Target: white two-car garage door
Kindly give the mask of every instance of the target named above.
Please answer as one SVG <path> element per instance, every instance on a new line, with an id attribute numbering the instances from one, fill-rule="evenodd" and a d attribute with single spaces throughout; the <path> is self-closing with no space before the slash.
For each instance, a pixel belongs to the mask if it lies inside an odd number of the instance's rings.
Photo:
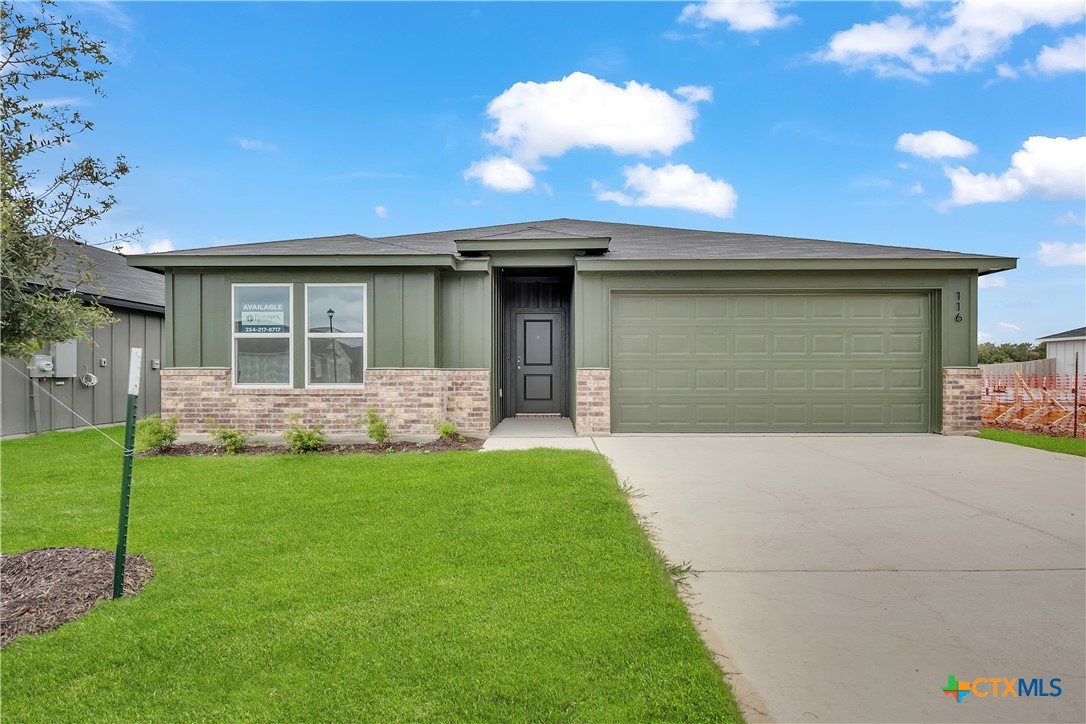
<path id="1" fill-rule="evenodd" d="M 619 432 L 929 432 L 931 427 L 932 343 L 929 295 L 914 293 L 763 294 L 615 293 L 612 297 L 612 431 Z"/>

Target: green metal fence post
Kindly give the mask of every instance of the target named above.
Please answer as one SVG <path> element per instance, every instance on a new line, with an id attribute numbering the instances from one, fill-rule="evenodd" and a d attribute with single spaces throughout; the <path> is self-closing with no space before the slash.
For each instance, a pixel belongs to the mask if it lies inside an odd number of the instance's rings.
<path id="1" fill-rule="evenodd" d="M 119 521 L 113 584 L 113 600 L 122 598 L 126 557 L 127 537 L 132 471 L 133 465 L 135 428 L 142 360 L 142 348 L 132 348 L 131 353 L 123 459 Z"/>

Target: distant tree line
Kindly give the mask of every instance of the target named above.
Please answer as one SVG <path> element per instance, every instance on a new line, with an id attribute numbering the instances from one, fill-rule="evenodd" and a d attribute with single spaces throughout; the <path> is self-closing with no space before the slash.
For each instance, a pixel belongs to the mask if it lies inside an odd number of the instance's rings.
<path id="1" fill-rule="evenodd" d="M 1027 342 L 1019 343 L 1005 343 L 997 345 L 991 342 L 986 342 L 978 345 L 978 364 L 994 364 L 1031 361 L 1046 359 L 1046 350 L 1044 345 L 1038 345 Z"/>

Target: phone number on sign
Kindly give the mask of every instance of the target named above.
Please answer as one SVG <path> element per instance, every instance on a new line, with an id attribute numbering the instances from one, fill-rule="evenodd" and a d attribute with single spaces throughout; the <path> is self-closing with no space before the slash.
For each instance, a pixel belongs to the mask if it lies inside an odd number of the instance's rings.
<path id="1" fill-rule="evenodd" d="M 285 329 L 281 326 L 255 326 L 243 325 L 239 331 L 243 333 L 284 333 Z"/>

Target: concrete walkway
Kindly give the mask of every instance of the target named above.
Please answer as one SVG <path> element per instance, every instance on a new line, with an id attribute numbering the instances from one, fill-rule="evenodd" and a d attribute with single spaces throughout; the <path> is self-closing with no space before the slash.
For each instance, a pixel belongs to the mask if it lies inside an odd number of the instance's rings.
<path id="1" fill-rule="evenodd" d="M 591 438 L 578 437 L 569 418 L 506 418 L 492 431 L 482 447 L 483 451 L 498 450 L 516 450 L 537 448 L 574 449 L 598 451 Z"/>
<path id="2" fill-rule="evenodd" d="M 1086 572 L 1086 460 L 973 438 L 918 435 L 849 437 L 621 436 L 594 438 L 599 450 L 611 459 L 618 475 L 646 494 L 632 502 L 656 530 L 658 546 L 672 562 L 689 561 L 702 575 L 692 580 L 693 611 L 712 649 L 725 656 L 723 664 L 751 721 L 810 722 L 1086 722 Z M 940 691 L 950 674 L 965 682 L 981 677 L 1026 678 L 1061 679 L 1061 697 L 966 697 L 960 705 Z"/>

